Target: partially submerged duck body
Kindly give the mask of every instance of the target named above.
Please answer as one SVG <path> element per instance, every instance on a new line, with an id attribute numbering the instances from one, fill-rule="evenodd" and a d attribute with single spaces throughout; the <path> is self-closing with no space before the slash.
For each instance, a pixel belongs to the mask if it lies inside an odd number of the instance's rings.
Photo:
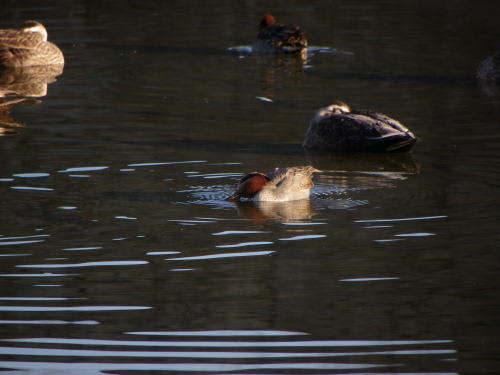
<path id="1" fill-rule="evenodd" d="M 241 198 L 248 198 L 256 201 L 271 202 L 279 202 L 308 199 L 310 195 L 310 190 L 314 185 L 312 179 L 313 173 L 320 171 L 311 166 L 297 166 L 299 167 L 277 168 L 271 172 L 266 173 L 256 172 L 249 173 L 240 180 L 237 190 L 228 200 L 238 200 Z"/>
<path id="2" fill-rule="evenodd" d="M 0 66 L 5 67 L 20 67 L 46 65 L 64 65 L 64 57 L 60 49 L 54 44 L 47 40 L 47 32 L 44 26 L 40 23 L 36 21 L 25 21 L 25 25 L 20 29 L 6 29 L 0 30 Z"/>
<path id="3" fill-rule="evenodd" d="M 307 50 L 307 40 L 304 33 L 297 24 L 278 24 L 275 19 L 271 14 L 266 14 L 261 21 L 257 38 L 252 47 L 253 52 L 265 54 L 282 53 L 305 53 Z"/>
<path id="4" fill-rule="evenodd" d="M 332 104 L 318 110 L 311 121 L 304 140 L 303 145 L 307 149 L 337 152 L 398 152 L 409 151 L 417 139 L 412 132 L 398 121 L 380 113 L 363 110 L 352 110 L 345 102 L 337 101 Z"/>
<path id="5" fill-rule="evenodd" d="M 487 58 L 481 62 L 478 68 L 477 73 L 477 78 L 490 84 L 500 84 L 500 52 L 495 55 Z"/>

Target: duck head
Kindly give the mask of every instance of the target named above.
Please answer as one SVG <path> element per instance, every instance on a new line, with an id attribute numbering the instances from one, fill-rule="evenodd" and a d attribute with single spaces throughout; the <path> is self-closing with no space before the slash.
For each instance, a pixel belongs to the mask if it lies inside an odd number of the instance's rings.
<path id="1" fill-rule="evenodd" d="M 276 24 L 277 21 L 276 20 L 270 13 L 264 15 L 260 23 L 259 29 L 262 29 L 270 25 Z"/>
<path id="2" fill-rule="evenodd" d="M 319 120 L 325 117 L 336 114 L 345 114 L 351 112 L 351 107 L 350 109 L 349 105 L 342 101 L 339 100 L 335 100 L 329 105 L 321 108 L 317 110 L 315 117 L 316 120 Z"/>
<path id="3" fill-rule="evenodd" d="M 252 172 L 241 179 L 236 192 L 231 196 L 226 199 L 229 200 L 239 200 L 241 197 L 246 198 L 252 198 L 259 192 L 260 192 L 269 181 L 270 180 L 268 176 L 262 173 L 258 172 Z"/>
<path id="4" fill-rule="evenodd" d="M 46 29 L 42 23 L 32 20 L 28 20 L 24 22 L 24 25 L 22 29 L 25 32 L 30 32 L 42 34 L 44 41 L 47 41 L 48 35 Z"/>

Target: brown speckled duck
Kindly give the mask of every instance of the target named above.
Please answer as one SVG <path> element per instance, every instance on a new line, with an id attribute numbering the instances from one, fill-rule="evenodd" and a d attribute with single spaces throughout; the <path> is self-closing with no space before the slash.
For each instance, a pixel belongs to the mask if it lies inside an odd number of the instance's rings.
<path id="1" fill-rule="evenodd" d="M 0 30 L 0 66 L 7 67 L 19 67 L 49 65 L 64 65 L 64 57 L 60 49 L 54 44 L 47 40 L 47 32 L 43 24 L 32 20 L 24 21 L 24 26 L 19 29 L 6 29 Z"/>
<path id="2" fill-rule="evenodd" d="M 303 145 L 306 149 L 336 152 L 396 152 L 409 151 L 417 139 L 411 131 L 396 120 L 380 113 L 363 110 L 353 110 L 345 103 L 341 101 L 335 101 L 330 105 L 319 109 L 315 114 L 306 133 Z"/>
<path id="3" fill-rule="evenodd" d="M 260 23 L 257 39 L 252 47 L 253 51 L 259 53 L 295 53 L 305 51 L 307 46 L 307 40 L 303 32 L 298 25 L 292 24 L 278 24 L 275 18 L 270 14 L 265 14 Z"/>

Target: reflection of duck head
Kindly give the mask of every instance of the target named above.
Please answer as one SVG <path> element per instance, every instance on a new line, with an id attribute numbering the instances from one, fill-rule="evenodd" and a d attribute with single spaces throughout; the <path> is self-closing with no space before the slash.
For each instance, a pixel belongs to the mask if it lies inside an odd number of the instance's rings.
<path id="1" fill-rule="evenodd" d="M 290 221 L 305 220 L 312 218 L 315 214 L 311 204 L 310 200 L 306 199 L 284 202 L 241 202 L 237 201 L 236 204 L 237 210 L 239 214 L 260 224 L 268 220 Z"/>
<path id="2" fill-rule="evenodd" d="M 320 171 L 311 166 L 299 166 L 301 167 L 277 168 L 273 171 L 268 173 L 254 172 L 248 174 L 241 179 L 236 191 L 228 200 L 238 200 L 242 197 L 252 199 L 255 201 L 261 201 L 280 202 L 305 199 L 309 199 L 310 190 L 313 186 L 312 177 L 313 173 Z"/>
<path id="3" fill-rule="evenodd" d="M 37 66 L 42 65 L 64 65 L 64 57 L 60 49 L 54 44 L 47 40 L 47 31 L 43 24 L 36 21 L 30 20 L 25 22 L 23 27 L 19 29 L 6 29 L 0 30 L 0 66 L 7 67 Z"/>
<path id="4" fill-rule="evenodd" d="M 277 23 L 275 18 L 270 14 L 265 14 L 259 24 L 259 32 L 257 36 L 257 39 L 252 47 L 254 52 L 266 54 L 269 53 L 299 53 L 306 51 L 307 41 L 305 35 L 298 25 L 292 24 L 281 24 Z"/>
<path id="5" fill-rule="evenodd" d="M 341 101 L 334 101 L 333 103 L 318 110 L 311 121 L 304 140 L 303 145 L 306 149 L 339 152 L 384 152 L 407 151 L 413 146 L 417 139 L 412 132 L 398 121 L 380 113 L 363 110 L 353 110 L 345 103 Z"/>

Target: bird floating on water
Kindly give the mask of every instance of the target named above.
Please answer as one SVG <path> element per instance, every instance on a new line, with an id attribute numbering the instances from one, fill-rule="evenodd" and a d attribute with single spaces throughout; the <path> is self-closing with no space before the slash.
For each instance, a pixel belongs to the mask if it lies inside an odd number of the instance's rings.
<path id="1" fill-rule="evenodd" d="M 311 166 L 295 166 L 297 167 L 277 168 L 273 171 L 267 173 L 253 172 L 246 175 L 240 180 L 237 190 L 228 200 L 238 200 L 241 198 L 248 198 L 257 201 L 280 202 L 307 199 L 310 197 L 310 190 L 314 185 L 312 179 L 313 173 L 321 171 Z"/>
<path id="2" fill-rule="evenodd" d="M 43 24 L 32 20 L 24 21 L 24 26 L 19 29 L 4 29 L 0 30 L 0 66 L 7 67 L 20 67 L 46 65 L 64 65 L 64 56 L 60 49 L 54 44 L 47 40 L 47 31 Z"/>
<path id="3" fill-rule="evenodd" d="M 334 101 L 333 103 L 318 110 L 311 121 L 307 130 L 303 144 L 306 149 L 339 152 L 397 152 L 408 151 L 417 140 L 416 136 L 407 128 L 398 121 L 380 113 L 364 110 L 353 110 L 345 103 L 341 101 Z"/>
<path id="4" fill-rule="evenodd" d="M 296 53 L 306 51 L 307 45 L 307 40 L 304 33 L 297 24 L 279 24 L 271 14 L 265 14 L 260 22 L 257 38 L 252 47 L 254 52 L 266 54 L 273 53 Z"/>

